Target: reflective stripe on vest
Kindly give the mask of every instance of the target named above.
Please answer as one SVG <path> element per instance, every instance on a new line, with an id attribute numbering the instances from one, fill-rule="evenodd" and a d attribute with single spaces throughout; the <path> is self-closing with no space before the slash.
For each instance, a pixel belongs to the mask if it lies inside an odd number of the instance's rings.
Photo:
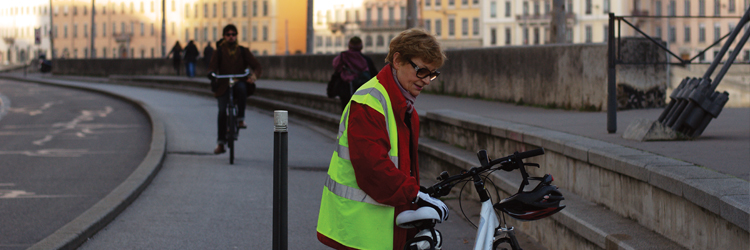
<path id="1" fill-rule="evenodd" d="M 348 129 L 350 106 L 354 102 L 367 106 L 383 115 L 386 123 L 390 147 L 388 154 L 395 167 L 398 168 L 398 138 L 396 124 L 388 94 L 376 77 L 366 83 L 355 92 L 341 117 L 337 139 L 339 145 L 332 155 L 327 178 L 323 191 L 317 229 L 319 233 L 338 242 L 342 245 L 358 249 L 393 249 L 394 208 L 377 202 L 358 187 L 349 152 L 348 138 L 347 133 Z"/>

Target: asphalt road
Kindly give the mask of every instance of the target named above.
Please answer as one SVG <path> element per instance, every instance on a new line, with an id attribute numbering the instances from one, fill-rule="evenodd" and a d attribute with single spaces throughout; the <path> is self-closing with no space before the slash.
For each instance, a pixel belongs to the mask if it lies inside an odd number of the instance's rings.
<path id="1" fill-rule="evenodd" d="M 142 112 L 128 102 L 92 92 L 28 83 L 0 80 L 0 249 L 24 249 L 41 240 L 80 215 L 121 183 L 142 162 L 150 143 L 151 130 L 149 122 Z"/>

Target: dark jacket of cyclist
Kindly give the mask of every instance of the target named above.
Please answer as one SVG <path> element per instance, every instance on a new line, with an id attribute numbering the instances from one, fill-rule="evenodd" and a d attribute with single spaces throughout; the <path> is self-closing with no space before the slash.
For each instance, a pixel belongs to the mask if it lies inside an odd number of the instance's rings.
<path id="1" fill-rule="evenodd" d="M 230 24 L 224 27 L 223 32 L 223 41 L 217 46 L 217 50 L 213 53 L 209 66 L 209 79 L 212 71 L 218 74 L 243 74 L 246 68 L 251 68 L 253 72 L 251 76 L 239 79 L 233 88 L 234 99 L 238 106 L 237 119 L 239 128 L 246 128 L 246 123 L 244 122 L 247 94 L 248 84 L 254 84 L 255 80 L 261 76 L 262 70 L 261 65 L 248 48 L 238 45 L 237 40 L 238 33 L 236 27 Z M 212 85 L 212 90 L 218 101 L 218 132 L 217 145 L 213 152 L 216 154 L 220 154 L 225 152 L 224 145 L 226 142 L 226 111 L 229 100 L 229 79 L 213 79 L 219 84 L 215 89 Z"/>
<path id="2" fill-rule="evenodd" d="M 417 233 L 415 229 L 405 229 L 395 226 L 395 216 L 403 211 L 425 206 L 433 207 L 441 216 L 441 221 L 447 217 L 447 207 L 439 200 L 430 197 L 420 191 L 417 153 L 419 133 L 419 117 L 413 106 L 416 97 L 429 82 L 435 69 L 443 64 L 444 56 L 435 38 L 420 30 L 413 29 L 404 31 L 392 40 L 390 51 L 386 59 L 389 63 L 372 79 L 366 83 L 353 95 L 342 116 L 338 139 L 338 147 L 333 154 L 323 192 L 317 228 L 319 242 L 336 249 L 402 249 L 407 240 Z M 421 70 L 411 66 L 410 62 L 416 63 Z"/>

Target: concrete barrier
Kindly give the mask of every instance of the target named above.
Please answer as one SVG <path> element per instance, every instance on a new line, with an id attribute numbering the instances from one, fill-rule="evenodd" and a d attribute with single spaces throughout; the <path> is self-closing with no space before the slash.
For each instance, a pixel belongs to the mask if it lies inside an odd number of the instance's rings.
<path id="1" fill-rule="evenodd" d="M 441 76 L 425 90 L 431 93 L 479 98 L 557 108 L 599 111 L 606 109 L 607 87 L 607 46 L 603 44 L 570 44 L 566 45 L 514 46 L 446 51 L 448 59 L 441 69 Z M 59 59 L 54 62 L 53 73 L 61 75 L 81 75 L 98 76 L 121 75 L 175 75 L 171 59 Z M 261 78 L 327 82 L 333 72 L 331 62 L 336 55 L 292 55 L 288 56 L 258 56 L 264 72 Z M 627 100 L 634 94 L 645 93 L 655 88 L 661 97 L 666 89 L 666 73 L 663 65 L 642 65 L 636 66 L 620 65 L 618 69 L 618 84 L 625 85 L 634 90 L 624 94 Z M 623 39 L 622 51 L 632 59 L 650 59 L 655 55 L 657 59 L 663 57 L 655 46 L 648 46 L 649 42 L 636 39 Z M 385 54 L 368 54 L 379 69 L 384 66 Z M 196 64 L 196 77 L 206 76 L 206 67 L 201 61 Z M 657 99 L 655 106 L 663 105 L 663 98 Z M 628 107 L 624 103 L 621 108 Z"/>

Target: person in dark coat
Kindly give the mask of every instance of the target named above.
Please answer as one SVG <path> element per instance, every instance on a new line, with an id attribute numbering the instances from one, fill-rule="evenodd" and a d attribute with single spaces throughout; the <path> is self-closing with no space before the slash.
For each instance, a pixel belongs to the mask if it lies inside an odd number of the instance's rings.
<path id="1" fill-rule="evenodd" d="M 187 76 L 191 78 L 195 76 L 195 66 L 199 52 L 196 45 L 195 45 L 194 41 L 191 40 L 185 48 L 184 57 L 186 65 L 186 72 Z"/>
<path id="2" fill-rule="evenodd" d="M 211 60 L 212 54 L 213 56 L 214 49 L 209 42 L 204 49 L 203 54 L 203 60 L 206 66 L 208 66 Z"/>
<path id="3" fill-rule="evenodd" d="M 177 41 L 167 56 L 167 58 L 171 55 L 172 55 L 173 61 L 173 66 L 178 76 L 180 73 L 182 48 L 179 42 L 180 41 Z"/>
<path id="4" fill-rule="evenodd" d="M 348 46 L 348 50 L 342 52 L 334 58 L 333 63 L 334 70 L 338 73 L 340 84 L 336 85 L 343 89 L 337 90 L 341 103 L 342 110 L 347 105 L 352 95 L 359 86 L 351 86 L 355 89 L 350 89 L 350 85 L 348 83 L 358 77 L 358 73 L 364 71 L 368 71 L 370 77 L 374 77 L 379 71 L 374 65 L 373 59 L 361 53 L 363 46 L 361 38 L 355 36 L 350 39 Z"/>

